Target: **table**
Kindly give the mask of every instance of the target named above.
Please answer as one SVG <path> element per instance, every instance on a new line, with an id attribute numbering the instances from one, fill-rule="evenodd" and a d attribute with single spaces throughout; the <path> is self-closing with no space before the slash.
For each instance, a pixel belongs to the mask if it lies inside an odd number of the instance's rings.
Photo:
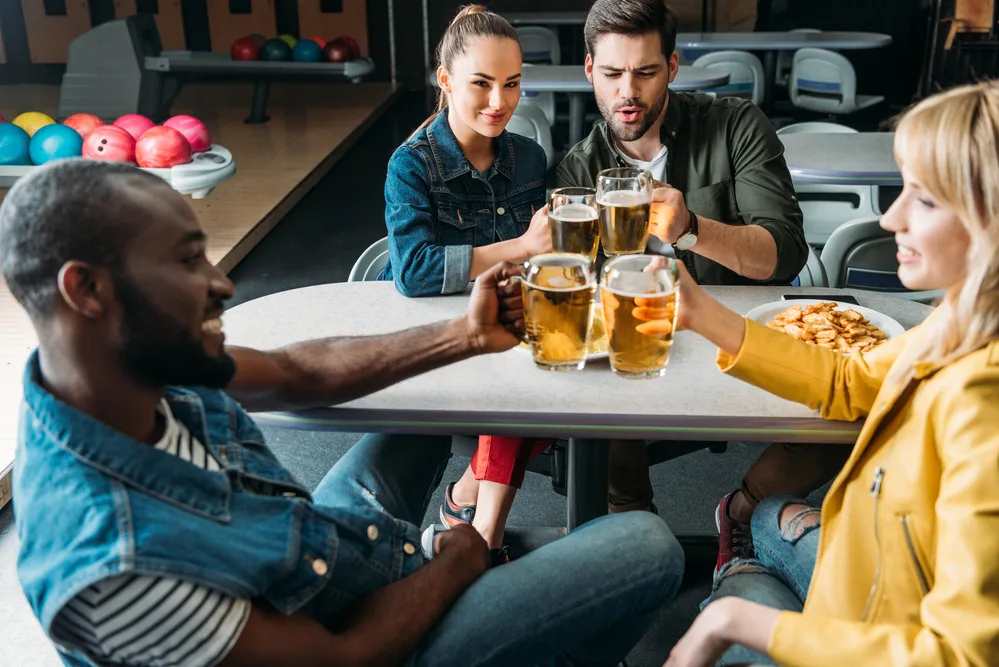
<path id="1" fill-rule="evenodd" d="M 861 133 L 835 134 L 804 133 L 781 136 L 785 149 L 785 158 L 793 180 L 798 183 L 896 186 L 903 184 L 901 174 L 893 153 L 894 133 Z"/>
<path id="2" fill-rule="evenodd" d="M 513 26 L 526 25 L 546 25 L 550 26 L 561 25 L 584 25 L 588 16 L 588 11 L 538 11 L 536 12 L 512 12 L 500 14 Z"/>
<path id="3" fill-rule="evenodd" d="M 772 109 L 779 51 L 813 47 L 840 51 L 882 48 L 891 44 L 891 36 L 879 33 L 853 32 L 830 32 L 810 33 L 788 32 L 733 32 L 727 33 L 704 32 L 700 33 L 678 33 L 676 49 L 685 49 L 715 51 L 731 49 L 763 52 L 766 83 L 763 110 L 768 112 Z"/>
<path id="4" fill-rule="evenodd" d="M 606 512 L 607 446 L 584 442 L 586 438 L 817 443 L 853 443 L 862 424 L 826 421 L 805 406 L 787 401 L 716 371 L 714 346 L 689 331 L 677 334 L 666 376 L 652 380 L 628 380 L 613 375 L 606 360 L 589 363 L 583 372 L 549 373 L 536 369 L 529 353 L 522 349 L 469 359 L 410 379 L 369 396 L 339 406 L 288 413 L 257 414 L 253 418 L 265 425 L 303 430 L 458 435 L 493 434 L 568 438 L 568 524 L 570 528 Z M 287 291 L 244 303 L 226 312 L 223 318 L 229 344 L 267 349 L 316 337 L 374 335 L 457 317 L 464 313 L 468 298 L 462 295 L 412 299 L 399 295 L 391 282 L 329 284 Z M 742 313 L 787 294 L 852 294 L 865 306 L 881 311 L 908 328 L 917 324 L 932 310 L 922 304 L 856 290 L 777 287 L 706 287 L 726 305 Z"/>
<path id="5" fill-rule="evenodd" d="M 585 137 L 584 129 L 586 101 L 593 92 L 593 86 L 586 77 L 584 66 L 578 65 L 533 65 L 522 68 L 521 90 L 525 92 L 559 92 L 568 94 L 570 102 L 570 121 L 569 136 L 570 142 L 573 146 Z M 676 77 L 670 87 L 678 91 L 692 91 L 726 84 L 729 79 L 729 73 L 708 67 L 680 66 Z M 436 71 L 428 74 L 428 81 L 433 85 L 437 85 Z"/>

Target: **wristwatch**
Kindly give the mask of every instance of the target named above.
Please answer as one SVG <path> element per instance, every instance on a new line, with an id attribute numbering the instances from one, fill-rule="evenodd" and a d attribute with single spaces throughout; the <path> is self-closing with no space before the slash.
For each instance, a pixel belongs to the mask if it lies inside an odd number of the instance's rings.
<path id="1" fill-rule="evenodd" d="M 697 216 L 691 211 L 689 211 L 690 219 L 690 225 L 688 231 L 680 236 L 673 245 L 676 250 L 689 250 L 696 245 L 698 238 L 698 225 Z"/>

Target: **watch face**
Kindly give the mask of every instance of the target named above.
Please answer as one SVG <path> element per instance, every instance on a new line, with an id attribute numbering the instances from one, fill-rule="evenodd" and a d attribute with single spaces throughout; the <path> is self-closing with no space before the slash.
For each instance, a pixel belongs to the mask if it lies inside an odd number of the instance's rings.
<path id="1" fill-rule="evenodd" d="M 676 247 L 680 250 L 688 250 L 695 246 L 697 240 L 697 236 L 688 232 L 679 238 L 676 243 Z"/>

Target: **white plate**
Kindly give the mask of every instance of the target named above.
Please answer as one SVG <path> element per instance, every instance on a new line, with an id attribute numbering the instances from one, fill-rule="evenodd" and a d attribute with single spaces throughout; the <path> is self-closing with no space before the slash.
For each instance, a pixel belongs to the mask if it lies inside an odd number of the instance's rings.
<path id="1" fill-rule="evenodd" d="M 895 320 L 880 312 L 867 308 L 844 302 L 835 302 L 836 306 L 835 310 L 843 311 L 851 309 L 860 314 L 874 326 L 883 331 L 889 340 L 905 333 L 905 328 Z M 758 322 L 764 325 L 773 320 L 779 314 L 796 305 L 803 308 L 808 305 L 827 302 L 819 299 L 795 299 L 771 302 L 754 308 L 746 314 L 747 318 Z"/>

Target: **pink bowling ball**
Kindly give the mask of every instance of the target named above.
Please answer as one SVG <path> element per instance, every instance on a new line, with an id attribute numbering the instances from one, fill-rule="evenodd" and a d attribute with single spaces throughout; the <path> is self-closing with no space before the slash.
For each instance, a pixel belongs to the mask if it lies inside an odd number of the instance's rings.
<path id="1" fill-rule="evenodd" d="M 93 129 L 84 141 L 82 152 L 83 156 L 90 159 L 134 163 L 136 156 L 135 150 L 136 142 L 129 133 L 118 127 L 111 125 L 106 125 Z"/>
<path id="2" fill-rule="evenodd" d="M 77 131 L 81 136 L 85 140 L 90 133 L 95 129 L 105 125 L 104 121 L 95 115 L 87 113 L 77 113 L 71 115 L 64 120 L 63 124 Z"/>
<path id="3" fill-rule="evenodd" d="M 191 146 L 183 134 L 172 128 L 160 126 L 156 126 L 146 131 L 136 143 L 136 158 L 139 166 L 146 168 L 167 168 L 191 162 L 192 158 Z"/>
<path id="4" fill-rule="evenodd" d="M 126 114 L 114 121 L 113 125 L 121 128 L 127 132 L 137 141 L 146 131 L 155 126 L 154 122 L 148 118 L 139 114 Z"/>
<path id="5" fill-rule="evenodd" d="M 208 130 L 204 123 L 192 116 L 188 115 L 177 115 L 164 122 L 163 126 L 175 129 L 183 135 L 189 142 L 192 152 L 197 153 L 208 151 L 211 147 L 211 138 Z"/>

